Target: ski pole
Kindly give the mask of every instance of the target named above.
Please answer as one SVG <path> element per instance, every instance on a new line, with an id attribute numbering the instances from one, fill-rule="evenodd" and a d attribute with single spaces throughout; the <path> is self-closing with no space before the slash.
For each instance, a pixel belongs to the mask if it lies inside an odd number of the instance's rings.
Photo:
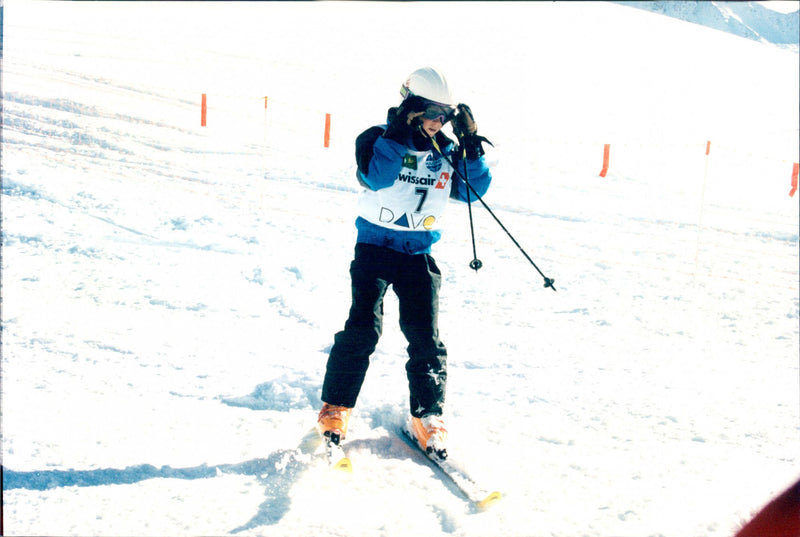
<path id="1" fill-rule="evenodd" d="M 544 288 L 553 288 L 553 291 L 557 291 L 554 285 L 554 279 L 546 277 L 543 273 L 514 237 L 477 192 L 453 164 L 451 160 L 445 155 L 433 137 L 429 137 L 435 149 L 453 169 L 457 177 L 465 183 L 468 191 L 472 193 L 517 247 L 523 255 L 540 275 L 544 280 Z M 427 136 L 427 133 L 420 127 L 420 131 Z M 466 157 L 464 160 L 466 169 Z M 464 156 L 466 152 L 464 149 Z"/>
<path id="2" fill-rule="evenodd" d="M 477 272 L 482 266 L 482 261 L 477 258 L 476 247 L 476 242 L 473 222 L 473 218 L 471 204 L 471 189 L 467 188 L 467 201 L 469 217 L 470 230 L 473 253 L 473 259 L 468 266 Z M 468 171 L 466 163 L 466 149 L 462 141 L 462 157 L 464 164 L 464 174 L 463 179 L 466 185 L 470 188 L 469 181 Z M 434 140 L 434 145 L 439 153 L 444 157 L 443 153 L 439 149 Z"/>

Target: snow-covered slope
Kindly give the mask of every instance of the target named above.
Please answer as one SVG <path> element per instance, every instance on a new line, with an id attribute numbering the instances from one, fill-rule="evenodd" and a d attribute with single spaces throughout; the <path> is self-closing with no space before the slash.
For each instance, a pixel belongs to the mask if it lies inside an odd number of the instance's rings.
<path id="1" fill-rule="evenodd" d="M 784 45 L 797 52 L 800 41 L 800 3 L 795 2 L 797 10 L 786 13 L 764 6 L 765 2 L 736 1 L 620 1 L 616 3 L 654 12 L 712 28 L 757 41 L 779 45 Z M 786 5 L 790 2 L 778 2 Z"/>
<path id="2" fill-rule="evenodd" d="M 750 514 L 797 477 L 800 448 L 798 374 L 798 202 L 788 196 L 792 166 L 798 159 L 798 67 L 796 54 L 705 28 L 608 3 L 376 3 L 338 2 L 196 3 L 30 3 L 11 0 L 4 7 L 2 201 L 2 408 L 3 528 L 6 535 L 524 536 L 537 535 L 729 535 Z M 355 471 L 348 480 L 313 467 L 294 449 L 315 421 L 327 350 L 347 315 L 356 195 L 352 141 L 361 130 L 383 119 L 407 73 L 427 63 L 440 64 L 496 148 L 489 155 L 495 179 L 486 201 L 559 290 L 553 294 L 483 208 L 475 207 L 479 274 L 467 268 L 472 256 L 465 206 L 450 206 L 443 240 L 433 251 L 443 272 L 441 330 L 449 351 L 448 423 L 454 451 L 505 498 L 495 509 L 477 514 L 392 433 L 406 413 L 405 350 L 394 297 L 387 296 L 385 330 L 354 415 L 349 438 Z M 322 147 L 325 112 L 332 114 L 331 147 Z M 604 144 L 611 144 L 609 174 L 599 178 Z M 200 94 L 208 94 L 208 127 L 200 127 Z M 437 37 L 409 34 L 422 24 Z M 470 37 L 470 46 L 452 40 L 453 32 Z"/>

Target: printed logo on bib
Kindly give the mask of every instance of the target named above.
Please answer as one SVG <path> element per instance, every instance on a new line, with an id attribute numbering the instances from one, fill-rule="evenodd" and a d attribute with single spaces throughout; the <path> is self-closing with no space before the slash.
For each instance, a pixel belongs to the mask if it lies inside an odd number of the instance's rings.
<path id="1" fill-rule="evenodd" d="M 433 172 L 436 172 L 440 170 L 442 166 L 442 160 L 437 154 L 432 154 L 426 159 L 425 164 L 427 169 Z"/>
<path id="2" fill-rule="evenodd" d="M 400 182 L 412 184 L 417 184 L 427 186 L 433 185 L 437 180 L 433 177 L 421 177 L 414 174 L 410 174 L 400 173 L 397 180 Z"/>
<path id="3" fill-rule="evenodd" d="M 442 172 L 440 175 L 439 179 L 435 187 L 437 189 L 445 189 L 449 180 L 450 180 L 450 176 L 449 172 Z"/>
<path id="4" fill-rule="evenodd" d="M 436 218 L 432 215 L 423 216 L 410 213 L 405 213 L 395 220 L 395 215 L 393 211 L 386 207 L 382 207 L 380 213 L 380 221 L 384 223 L 390 223 L 397 226 L 412 229 L 418 229 L 421 225 L 424 230 L 429 230 L 433 228 L 436 221 Z"/>
<path id="5" fill-rule="evenodd" d="M 417 158 L 415 155 L 407 154 L 403 157 L 403 161 L 402 165 L 404 168 L 408 168 L 413 170 L 417 170 Z"/>

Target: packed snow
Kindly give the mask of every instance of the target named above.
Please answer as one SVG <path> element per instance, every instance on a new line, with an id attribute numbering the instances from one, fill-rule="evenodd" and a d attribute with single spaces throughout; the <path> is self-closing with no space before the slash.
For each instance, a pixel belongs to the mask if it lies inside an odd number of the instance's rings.
<path id="1" fill-rule="evenodd" d="M 436 3 L 284 2 L 248 3 L 33 3 L 11 0 L 4 4 L 2 187 L 2 410 L 3 530 L 6 535 L 523 536 L 620 535 L 727 536 L 797 477 L 800 446 L 798 195 L 789 197 L 793 165 L 798 161 L 798 55 L 793 52 L 622 5 L 588 2 Z M 477 255 L 485 266 L 474 273 L 466 205 L 453 203 L 434 255 L 443 271 L 440 327 L 449 352 L 447 416 L 451 451 L 504 500 L 485 512 L 477 512 L 394 433 L 406 414 L 405 341 L 397 327 L 397 300 L 387 295 L 385 329 L 351 422 L 347 448 L 354 462 L 352 476 L 329 471 L 296 448 L 315 423 L 327 352 L 346 319 L 357 193 L 353 144 L 356 134 L 383 120 L 408 72 L 431 63 L 440 67 L 495 147 L 487 153 L 495 182 L 484 200 L 558 290 L 553 292 L 484 208 L 474 205 Z M 323 147 L 324 114 L 331 114 L 330 147 Z M 610 149 L 608 175 L 599 178 L 605 143 Z M 202 93 L 208 98 L 207 126 L 200 127 Z"/>

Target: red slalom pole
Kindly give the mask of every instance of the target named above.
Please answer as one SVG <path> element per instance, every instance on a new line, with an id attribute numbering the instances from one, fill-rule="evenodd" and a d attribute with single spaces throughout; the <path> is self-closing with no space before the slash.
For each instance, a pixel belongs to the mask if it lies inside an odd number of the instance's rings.
<path id="1" fill-rule="evenodd" d="M 324 148 L 328 148 L 330 144 L 330 137 L 331 117 L 331 113 L 326 113 L 325 121 L 324 142 Z"/>
<path id="2" fill-rule="evenodd" d="M 607 171 L 608 173 L 609 164 L 610 148 L 610 144 L 604 144 L 604 148 L 603 165 L 602 169 L 600 173 L 600 177 L 606 177 Z"/>

